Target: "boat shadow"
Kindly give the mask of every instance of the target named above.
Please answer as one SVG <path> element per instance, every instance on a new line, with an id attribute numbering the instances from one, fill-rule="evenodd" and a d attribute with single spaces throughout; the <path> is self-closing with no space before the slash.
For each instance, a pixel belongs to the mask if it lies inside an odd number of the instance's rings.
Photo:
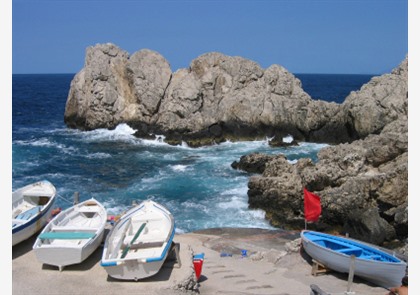
<path id="1" fill-rule="evenodd" d="M 80 263 L 76 264 L 70 265 L 63 267 L 63 272 L 80 271 L 87 271 L 93 268 L 96 264 L 100 263 L 102 257 L 103 247 L 104 246 L 99 246 L 90 256 Z M 55 270 L 59 271 L 59 268 L 56 266 L 45 264 L 43 264 L 42 267 L 43 270 Z"/>
<path id="2" fill-rule="evenodd" d="M 173 270 L 176 264 L 176 261 L 169 260 L 167 259 L 162 266 L 158 273 L 150 277 L 142 279 L 140 279 L 136 282 L 142 283 L 140 282 L 158 282 L 169 281 L 170 278 Z M 122 282 L 132 283 L 137 281 L 131 280 L 120 280 L 112 277 L 108 275 L 107 277 L 107 281 L 110 282 Z"/>
<path id="3" fill-rule="evenodd" d="M 98 263 L 99 263 L 102 257 L 103 247 L 103 242 L 91 255 L 79 264 L 69 265 L 64 267 L 62 271 L 85 271 L 91 269 Z M 33 246 L 38 236 L 42 230 L 41 230 L 26 240 L 21 242 L 17 244 L 12 247 L 12 260 L 16 259 L 24 255 L 33 250 Z M 42 264 L 42 269 L 49 270 L 59 270 L 57 266 Z"/>
<path id="4" fill-rule="evenodd" d="M 29 238 L 13 246 L 12 247 L 12 260 L 13 260 L 28 253 L 28 252 L 32 251 L 33 247 L 34 244 L 38 235 L 41 231 L 38 232 Z"/>
<path id="5" fill-rule="evenodd" d="M 171 275 L 174 268 L 180 268 L 181 266 L 178 260 L 177 259 L 175 251 L 175 246 L 173 243 L 172 246 L 168 255 L 166 259 L 158 273 L 148 278 L 146 278 L 138 280 L 138 282 L 158 282 L 169 281 Z M 112 277 L 108 275 L 107 280 L 109 282 L 133 282 L 133 280 L 120 280 Z"/>

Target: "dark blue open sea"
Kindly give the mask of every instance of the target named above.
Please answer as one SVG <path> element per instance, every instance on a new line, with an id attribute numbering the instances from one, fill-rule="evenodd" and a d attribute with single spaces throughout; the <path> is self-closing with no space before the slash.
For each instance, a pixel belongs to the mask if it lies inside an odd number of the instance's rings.
<path id="1" fill-rule="evenodd" d="M 129 208 L 132 202 L 151 198 L 169 208 L 174 215 L 178 232 L 188 232 L 200 229 L 219 227 L 249 227 L 272 228 L 264 218 L 264 212 L 259 210 L 249 210 L 247 203 L 247 186 L 249 175 L 231 168 L 231 163 L 246 154 L 253 152 L 262 152 L 270 154 L 284 153 L 291 162 L 306 156 L 316 161 L 317 152 L 325 145 L 309 143 L 305 143 L 298 147 L 282 148 L 272 148 L 268 146 L 267 140 L 235 143 L 229 142 L 218 145 L 199 148 L 190 148 L 186 145 L 174 146 L 167 145 L 160 140 L 144 140 L 133 137 L 134 130 L 126 125 L 121 125 L 113 131 L 99 130 L 84 132 L 67 128 L 64 122 L 64 111 L 68 93 L 73 74 L 21 74 L 13 75 L 12 122 L 12 190 L 43 179 L 49 180 L 56 186 L 59 197 L 55 206 L 64 209 L 72 205 L 74 192 L 79 192 L 81 201 L 93 197 L 102 202 L 110 215 L 117 215 Z M 365 83 L 369 81 L 372 75 L 331 75 L 297 74 L 306 92 L 314 98 L 341 103 L 351 90 L 358 90 Z"/>

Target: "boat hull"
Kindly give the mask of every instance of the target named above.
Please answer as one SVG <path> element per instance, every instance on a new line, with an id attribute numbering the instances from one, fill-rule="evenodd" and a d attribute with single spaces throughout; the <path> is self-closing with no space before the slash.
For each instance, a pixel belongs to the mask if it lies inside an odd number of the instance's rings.
<path id="1" fill-rule="evenodd" d="M 36 256 L 38 261 L 45 264 L 56 266 L 61 270 L 66 266 L 82 263 L 85 260 L 99 247 L 104 238 L 104 230 L 98 237 L 92 240 L 87 244 L 82 247 L 78 248 L 70 245 L 66 247 L 62 245 L 48 245 L 41 247 L 35 247 L 33 250 Z"/>
<path id="2" fill-rule="evenodd" d="M 372 259 L 354 257 L 354 274 L 362 278 L 379 286 L 387 288 L 393 287 L 401 285 L 401 279 L 406 275 L 407 264 L 397 258 L 389 259 L 391 261 L 380 261 Z M 325 247 L 314 242 L 306 237 L 304 233 L 309 231 L 304 231 L 301 233 L 302 245 L 307 254 L 327 267 L 338 272 L 345 273 L 349 273 L 351 262 L 351 256 Z M 361 243 L 353 244 L 359 247 L 363 246 L 373 253 L 383 255 L 388 258 L 390 255 L 386 253 L 382 253 L 377 249 L 369 248 Z M 339 239 L 342 241 L 350 244 L 351 246 L 353 240 L 342 238 Z M 333 236 L 325 234 L 317 233 L 327 238 L 331 237 L 337 240 L 337 236 Z"/>
<path id="3" fill-rule="evenodd" d="M 19 189 L 12 193 L 12 211 L 20 210 L 19 207 L 27 196 L 32 201 L 39 197 L 48 197 L 48 202 L 39 207 L 39 211 L 34 213 L 27 220 L 17 219 L 18 214 L 12 213 L 12 246 L 22 242 L 42 230 L 43 227 L 50 221 L 54 204 L 56 199 L 56 189 L 49 181 L 42 181 L 28 185 Z M 36 209 L 37 204 L 33 203 L 31 207 L 26 207 L 26 209 Z"/>
<path id="4" fill-rule="evenodd" d="M 39 262 L 50 265 L 56 266 L 61 270 L 66 266 L 81 263 L 91 255 L 100 245 L 104 239 L 105 227 L 107 219 L 106 209 L 98 202 L 94 199 L 90 199 L 67 209 L 59 213 L 42 231 L 37 238 L 33 246 L 33 250 Z"/>
<path id="5" fill-rule="evenodd" d="M 156 275 L 160 270 L 166 259 L 175 234 L 174 220 L 172 214 L 163 206 L 150 200 L 148 200 L 131 209 L 121 217 L 111 230 L 106 239 L 103 252 L 101 263 L 110 277 L 120 280 L 132 280 L 136 281 Z"/>
<path id="6" fill-rule="evenodd" d="M 161 261 L 150 263 L 134 260 L 128 260 L 118 265 L 113 266 L 109 266 L 105 268 L 109 276 L 121 280 L 132 280 L 136 281 L 156 275 L 160 270 L 164 262 L 165 257 Z"/>

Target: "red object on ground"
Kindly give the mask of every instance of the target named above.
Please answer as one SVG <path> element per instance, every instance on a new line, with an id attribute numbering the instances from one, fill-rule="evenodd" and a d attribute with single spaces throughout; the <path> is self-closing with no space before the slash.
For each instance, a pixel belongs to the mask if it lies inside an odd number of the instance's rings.
<path id="1" fill-rule="evenodd" d="M 199 259 L 200 260 L 193 260 L 194 267 L 196 275 L 197 281 L 198 281 L 201 275 L 202 270 L 203 260 Z"/>
<path id="2" fill-rule="evenodd" d="M 204 261 L 204 253 L 200 253 L 195 255 L 194 254 L 193 259 L 194 268 L 195 272 L 197 281 L 198 281 L 201 275 L 203 263 Z"/>

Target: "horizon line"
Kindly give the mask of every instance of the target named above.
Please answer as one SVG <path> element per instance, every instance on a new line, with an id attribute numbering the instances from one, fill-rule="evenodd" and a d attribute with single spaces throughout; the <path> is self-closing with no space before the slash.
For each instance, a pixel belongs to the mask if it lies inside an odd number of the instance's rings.
<path id="1" fill-rule="evenodd" d="M 379 75 L 387 74 L 388 72 L 380 74 L 378 73 L 331 73 L 303 72 L 296 73 L 292 72 L 288 72 L 294 75 L 358 75 L 377 76 L 381 76 Z M 13 75 L 75 75 L 79 72 L 75 73 L 61 72 L 63 73 L 10 73 Z M 176 73 L 174 72 L 173 72 L 171 73 Z"/>

